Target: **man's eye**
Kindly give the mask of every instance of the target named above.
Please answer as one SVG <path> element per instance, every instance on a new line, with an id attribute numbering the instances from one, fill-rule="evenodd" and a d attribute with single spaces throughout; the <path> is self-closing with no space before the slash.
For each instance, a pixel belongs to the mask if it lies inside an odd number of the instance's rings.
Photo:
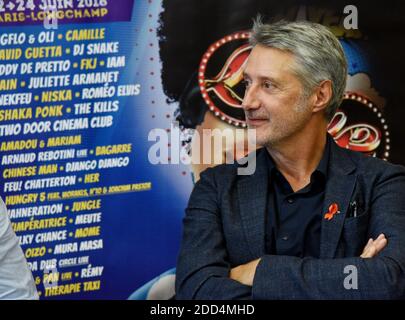
<path id="1" fill-rule="evenodd" d="M 263 85 L 264 88 L 269 89 L 273 87 L 273 84 L 270 82 L 264 82 Z"/>

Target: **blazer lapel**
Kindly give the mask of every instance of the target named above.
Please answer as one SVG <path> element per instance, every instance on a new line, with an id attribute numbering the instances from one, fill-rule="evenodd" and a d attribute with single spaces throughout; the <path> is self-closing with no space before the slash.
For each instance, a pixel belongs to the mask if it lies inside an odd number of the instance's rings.
<path id="1" fill-rule="evenodd" d="M 331 147 L 328 170 L 328 177 L 326 187 L 322 214 L 321 231 L 320 258 L 333 258 L 339 241 L 347 211 L 357 178 L 354 172 L 356 168 L 353 162 L 345 151 L 337 146 L 335 142 L 331 140 Z M 242 224 L 246 239 L 253 259 L 262 256 L 265 252 L 265 219 L 266 215 L 269 179 L 266 155 L 264 148 L 257 151 L 256 170 L 254 174 L 247 176 L 241 176 L 237 183 L 237 188 L 240 212 Z M 335 202 L 338 206 L 339 213 L 334 215 L 332 219 L 328 220 L 323 217 L 329 210 L 329 206 Z"/>
<path id="2" fill-rule="evenodd" d="M 265 220 L 268 191 L 268 172 L 266 154 L 267 151 L 264 148 L 257 151 L 256 168 L 255 172 L 251 175 L 243 176 L 238 180 L 237 187 L 241 219 L 246 239 L 253 259 L 262 256 L 265 252 Z"/>
<path id="3" fill-rule="evenodd" d="M 334 258 L 336 250 L 340 237 L 352 194 L 353 192 L 357 177 L 353 172 L 356 167 L 348 155 L 341 148 L 336 145 L 334 141 L 331 141 L 331 148 L 328 171 L 328 177 L 326 185 L 325 196 L 322 214 L 321 233 L 320 258 Z M 329 220 L 324 217 L 332 204 L 337 204 L 339 211 Z"/>

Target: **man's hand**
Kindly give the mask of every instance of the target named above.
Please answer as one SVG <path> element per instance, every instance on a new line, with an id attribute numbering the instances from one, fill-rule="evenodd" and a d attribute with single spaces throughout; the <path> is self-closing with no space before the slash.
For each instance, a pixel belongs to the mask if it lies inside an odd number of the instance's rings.
<path id="1" fill-rule="evenodd" d="M 387 239 L 386 239 L 384 234 L 380 234 L 377 238 L 378 239 L 373 240 L 371 237 L 369 240 L 360 256 L 362 258 L 372 258 L 376 256 L 387 244 Z"/>
<path id="2" fill-rule="evenodd" d="M 252 286 L 255 273 L 257 266 L 261 259 L 262 258 L 259 258 L 248 263 L 241 265 L 238 266 L 231 269 L 229 277 L 232 279 L 237 281 L 245 285 Z"/>

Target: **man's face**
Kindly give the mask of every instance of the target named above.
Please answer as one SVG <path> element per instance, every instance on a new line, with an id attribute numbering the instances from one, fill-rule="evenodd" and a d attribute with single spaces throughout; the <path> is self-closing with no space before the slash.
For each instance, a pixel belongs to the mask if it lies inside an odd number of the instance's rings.
<path id="1" fill-rule="evenodd" d="M 256 129 L 256 140 L 259 145 L 275 145 L 291 138 L 302 130 L 308 122 L 312 113 L 311 109 L 303 95 L 302 84 L 292 70 L 295 62 L 293 54 L 277 49 L 257 45 L 253 49 L 248 59 L 244 73 L 244 77 L 246 84 L 246 91 L 242 105 L 246 115 L 246 120 L 249 128 Z"/>

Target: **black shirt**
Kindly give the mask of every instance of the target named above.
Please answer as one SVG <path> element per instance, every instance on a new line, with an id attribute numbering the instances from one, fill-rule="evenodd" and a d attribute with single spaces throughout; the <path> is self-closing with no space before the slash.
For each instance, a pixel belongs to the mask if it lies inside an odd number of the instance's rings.
<path id="1" fill-rule="evenodd" d="M 323 205 L 330 149 L 330 142 L 328 138 L 323 155 L 316 169 L 311 175 L 310 183 L 300 190 L 294 192 L 288 182 L 276 167 L 273 160 L 267 151 L 268 159 L 269 175 L 268 212 L 266 224 L 266 253 L 271 254 L 284 255 L 300 257 L 312 257 L 319 258 L 322 214 Z"/>

